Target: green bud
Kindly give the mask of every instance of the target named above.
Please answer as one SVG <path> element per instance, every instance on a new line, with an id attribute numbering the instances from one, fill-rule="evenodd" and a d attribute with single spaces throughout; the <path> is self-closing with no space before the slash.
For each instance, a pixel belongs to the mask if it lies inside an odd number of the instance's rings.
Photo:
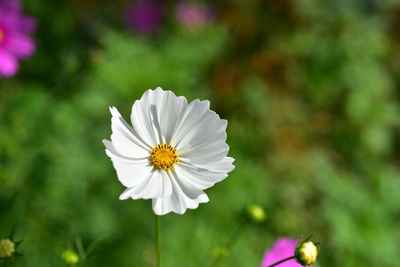
<path id="1" fill-rule="evenodd" d="M 16 246 L 14 242 L 7 238 L 8 239 L 4 239 L 0 240 L 0 259 L 2 259 L 11 258 L 16 251 Z"/>
<path id="2" fill-rule="evenodd" d="M 253 222 L 257 223 L 261 223 L 265 221 L 267 217 L 266 213 L 262 207 L 258 205 L 250 205 L 247 209 L 247 211 L 248 215 Z"/>
<path id="3" fill-rule="evenodd" d="M 62 256 L 64 260 L 67 264 L 73 265 L 77 264 L 80 260 L 80 259 L 77 253 L 72 250 L 66 250 L 62 255 Z"/>
<path id="4" fill-rule="evenodd" d="M 228 248 L 224 246 L 220 246 L 215 248 L 214 247 L 213 253 L 214 257 L 218 258 L 219 257 L 224 257 L 229 255 L 230 253 L 230 252 L 229 248 Z"/>
<path id="5" fill-rule="evenodd" d="M 298 263 L 304 266 L 307 266 L 312 264 L 316 262 L 318 254 L 318 250 L 317 246 L 311 241 L 307 240 L 299 243 L 296 248 L 295 256 Z"/>

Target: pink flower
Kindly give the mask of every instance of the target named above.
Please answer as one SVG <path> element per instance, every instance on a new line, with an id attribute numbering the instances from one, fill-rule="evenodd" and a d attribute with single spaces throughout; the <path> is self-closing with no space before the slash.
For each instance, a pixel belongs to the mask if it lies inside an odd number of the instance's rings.
<path id="1" fill-rule="evenodd" d="M 214 16 L 213 11 L 207 3 L 199 1 L 182 1 L 177 4 L 175 12 L 178 22 L 183 26 L 191 28 L 199 27 L 203 26 L 213 19 Z"/>
<path id="2" fill-rule="evenodd" d="M 22 12 L 20 4 L 18 0 L 0 0 L 0 76 L 11 77 L 18 71 L 19 65 L 18 60 L 22 60 L 31 56 L 35 50 L 35 45 L 33 40 L 30 35 L 32 34 L 35 29 L 36 23 L 32 18 L 25 16 Z"/>
<path id="3" fill-rule="evenodd" d="M 140 0 L 132 3 L 127 9 L 125 15 L 125 19 L 128 26 L 131 30 L 139 34 L 146 35 L 150 35 L 155 33 L 159 29 L 163 22 L 164 16 L 164 7 L 161 1 L 153 0 Z"/>
<path id="4" fill-rule="evenodd" d="M 282 237 L 276 240 L 271 249 L 268 250 L 265 254 L 262 263 L 262 267 L 265 267 L 284 259 L 295 255 L 295 249 L 298 242 L 298 241 L 299 240 Z M 297 263 L 295 259 L 290 260 L 284 262 L 284 263 L 277 265 L 280 267 L 301 267 L 303 266 L 298 263 Z"/>

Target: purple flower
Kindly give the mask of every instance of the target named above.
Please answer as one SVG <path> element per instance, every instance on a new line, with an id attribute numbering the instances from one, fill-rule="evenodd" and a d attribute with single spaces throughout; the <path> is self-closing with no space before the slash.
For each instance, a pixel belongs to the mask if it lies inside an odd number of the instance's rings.
<path id="1" fill-rule="evenodd" d="M 125 15 L 125 19 L 128 26 L 132 30 L 137 33 L 145 35 L 150 35 L 156 32 L 162 24 L 164 12 L 163 6 L 161 2 L 154 0 L 141 0 L 135 2 L 128 7 Z"/>
<path id="2" fill-rule="evenodd" d="M 22 13 L 21 6 L 18 0 L 0 0 L 0 76 L 9 77 L 14 75 L 18 70 L 19 65 L 18 60 L 22 60 L 31 56 L 35 50 L 35 45 L 33 40 L 30 35 L 32 34 L 35 29 L 36 25 L 35 21 L 31 18 L 26 16 Z"/>
<path id="3" fill-rule="evenodd" d="M 276 240 L 271 249 L 268 250 L 265 254 L 262 263 L 262 267 L 268 266 L 286 258 L 290 257 L 295 255 L 295 249 L 297 245 L 298 241 L 299 240 L 282 237 Z M 285 262 L 277 266 L 282 267 L 301 267 L 303 266 L 298 263 L 297 263 L 295 259 L 290 260 L 286 261 Z"/>
<path id="4" fill-rule="evenodd" d="M 175 12 L 178 22 L 182 25 L 190 28 L 203 26 L 213 18 L 214 16 L 213 12 L 209 5 L 204 2 L 198 1 L 182 1 L 177 4 Z"/>

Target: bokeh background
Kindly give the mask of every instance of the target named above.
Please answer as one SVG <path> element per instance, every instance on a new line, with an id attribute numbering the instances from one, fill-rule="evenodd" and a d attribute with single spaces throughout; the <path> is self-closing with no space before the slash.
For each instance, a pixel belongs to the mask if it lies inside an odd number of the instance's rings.
<path id="1" fill-rule="evenodd" d="M 117 198 L 124 188 L 119 182 L 101 141 L 111 135 L 109 106 L 116 106 L 127 119 L 132 104 L 146 89 L 160 86 L 190 99 L 210 99 L 212 108 L 228 121 L 229 155 L 236 159 L 236 168 L 227 179 L 207 191 L 211 201 L 183 215 L 170 214 L 162 218 L 163 238 L 163 259 L 165 266 L 207 266 L 225 242 L 244 220 L 243 212 L 249 204 L 258 204 L 265 208 L 269 218 L 262 224 L 250 224 L 241 231 L 229 254 L 221 259 L 218 266 L 260 266 L 263 254 L 279 236 L 301 238 L 313 233 L 313 240 L 321 242 L 319 262 L 324 266 L 360 267 L 369 266 L 389 267 L 400 266 L 400 130 L 400 2 L 396 0 L 283 0 L 276 1 L 248 0 L 189 1 L 182 2 L 168 1 L 22 0 L 24 12 L 35 18 L 38 24 L 34 38 L 38 49 L 30 59 L 22 62 L 20 72 L 13 77 L 0 79 L 0 237 L 14 230 L 16 239 L 24 239 L 19 249 L 24 255 L 16 261 L 21 266 L 66 266 L 61 254 L 69 248 L 82 256 L 78 266 L 155 266 L 154 220 L 150 201 L 121 201 Z"/>

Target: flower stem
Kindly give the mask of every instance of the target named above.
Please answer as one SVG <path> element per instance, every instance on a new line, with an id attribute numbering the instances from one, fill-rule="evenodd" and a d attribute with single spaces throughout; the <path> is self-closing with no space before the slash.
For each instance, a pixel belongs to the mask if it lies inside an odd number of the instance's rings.
<path id="1" fill-rule="evenodd" d="M 160 216 L 159 216 L 155 214 L 155 227 L 156 237 L 155 235 L 156 241 L 155 239 L 156 244 L 157 260 L 157 267 L 161 267 L 161 229 L 160 220 Z"/>
<path id="2" fill-rule="evenodd" d="M 273 267 L 278 265 L 286 261 L 293 259 L 295 259 L 295 256 L 291 256 L 291 257 L 286 258 L 275 263 L 271 265 L 267 266 L 268 267 Z"/>
<path id="3" fill-rule="evenodd" d="M 243 221 L 238 227 L 224 244 L 223 248 L 226 248 L 229 252 L 238 239 L 240 235 L 246 227 L 248 223 L 247 221 Z M 223 255 L 217 255 L 213 260 L 209 266 L 211 267 L 218 266 L 220 263 L 223 257 Z"/>
<path id="4" fill-rule="evenodd" d="M 226 247 L 229 249 L 231 249 L 238 239 L 240 235 L 243 231 L 247 225 L 248 223 L 247 221 L 243 221 L 238 227 L 234 233 L 233 233 L 225 244 L 225 248 Z"/>

